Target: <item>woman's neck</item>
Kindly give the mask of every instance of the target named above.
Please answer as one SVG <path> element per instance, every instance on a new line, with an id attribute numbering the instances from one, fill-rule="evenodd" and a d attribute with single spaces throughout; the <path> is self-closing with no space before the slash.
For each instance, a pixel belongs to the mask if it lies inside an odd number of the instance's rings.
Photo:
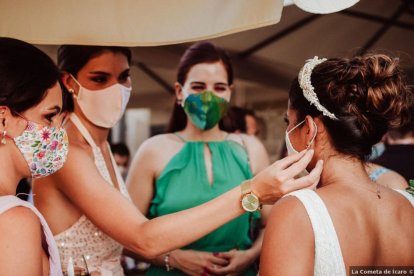
<path id="1" fill-rule="evenodd" d="M 337 184 L 347 185 L 349 186 L 362 185 L 362 183 L 371 183 L 362 162 L 354 158 L 348 158 L 341 156 L 337 156 L 324 157 L 324 165 L 322 173 L 319 187 L 324 187 Z"/>
<path id="2" fill-rule="evenodd" d="M 225 137 L 225 132 L 221 131 L 219 128 L 218 124 L 211 129 L 207 130 L 202 130 L 198 128 L 189 120 L 188 120 L 185 128 L 182 132 L 182 134 L 186 137 L 183 137 L 187 140 L 194 141 L 223 141 Z"/>
<path id="3" fill-rule="evenodd" d="M 16 169 L 21 166 L 16 163 L 22 160 L 18 160 L 20 156 L 16 155 L 21 153 L 15 151 L 11 152 L 10 148 L 3 144 L 0 148 L 0 168 L 1 172 L 0 177 L 0 196 L 11 195 L 15 195 L 17 186 L 20 181 L 24 176 Z M 26 164 L 22 164 L 23 166 Z"/>
<path id="4" fill-rule="evenodd" d="M 83 125 L 87 130 L 95 143 L 98 147 L 102 147 L 106 145 L 106 144 L 110 129 L 99 127 L 93 124 L 84 116 L 82 112 L 75 110 L 74 113 L 79 119 Z"/>

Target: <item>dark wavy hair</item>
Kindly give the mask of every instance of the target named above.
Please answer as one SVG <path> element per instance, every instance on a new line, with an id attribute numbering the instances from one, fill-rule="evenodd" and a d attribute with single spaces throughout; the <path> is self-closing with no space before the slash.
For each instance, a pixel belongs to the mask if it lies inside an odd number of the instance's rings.
<path id="1" fill-rule="evenodd" d="M 60 79 L 60 71 L 49 56 L 37 48 L 30 44 L 13 38 L 1 37 L 0 42 L 0 105 L 8 106 L 12 111 L 20 113 L 35 106 L 41 102 L 46 95 L 47 90 L 53 87 Z"/>

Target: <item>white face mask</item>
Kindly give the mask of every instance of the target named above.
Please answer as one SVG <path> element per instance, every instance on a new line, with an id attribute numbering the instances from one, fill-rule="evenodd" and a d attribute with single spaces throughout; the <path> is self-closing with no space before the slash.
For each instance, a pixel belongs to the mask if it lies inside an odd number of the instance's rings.
<path id="1" fill-rule="evenodd" d="M 293 146 L 290 140 L 289 135 L 292 131 L 304 123 L 305 123 L 305 120 L 304 120 L 298 124 L 289 131 L 286 130 L 285 137 L 285 141 L 288 155 L 292 155 L 293 154 L 298 153 L 298 152 Z M 312 121 L 315 127 L 315 132 L 310 142 L 308 148 L 312 144 L 316 136 L 317 130 L 317 126 L 315 122 L 313 121 Z M 310 173 L 305 169 L 296 176 L 299 177 L 300 177 L 308 175 Z"/>
<path id="2" fill-rule="evenodd" d="M 125 111 L 127 104 L 129 100 L 132 88 L 124 86 L 118 83 L 106 88 L 99 90 L 90 90 L 85 88 L 71 75 L 73 79 L 79 86 L 79 91 L 78 95 L 73 95 L 86 118 L 95 125 L 105 128 L 112 128 L 120 119 Z"/>

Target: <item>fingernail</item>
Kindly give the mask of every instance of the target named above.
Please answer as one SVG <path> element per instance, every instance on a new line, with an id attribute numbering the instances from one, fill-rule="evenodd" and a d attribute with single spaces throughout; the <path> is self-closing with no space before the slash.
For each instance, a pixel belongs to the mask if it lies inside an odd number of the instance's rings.
<path id="1" fill-rule="evenodd" d="M 218 257 L 220 255 L 218 254 L 220 253 L 216 252 L 211 253 L 214 255 L 212 256 Z"/>

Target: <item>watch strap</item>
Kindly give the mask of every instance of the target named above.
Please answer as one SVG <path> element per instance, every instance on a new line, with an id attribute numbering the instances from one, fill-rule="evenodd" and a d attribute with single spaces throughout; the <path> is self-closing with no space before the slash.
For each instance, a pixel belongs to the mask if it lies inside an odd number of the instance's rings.
<path id="1" fill-rule="evenodd" d="M 249 180 L 245 180 L 247 181 L 242 182 L 241 186 L 240 184 L 241 190 L 242 195 L 245 195 L 251 193 L 251 181 Z"/>

